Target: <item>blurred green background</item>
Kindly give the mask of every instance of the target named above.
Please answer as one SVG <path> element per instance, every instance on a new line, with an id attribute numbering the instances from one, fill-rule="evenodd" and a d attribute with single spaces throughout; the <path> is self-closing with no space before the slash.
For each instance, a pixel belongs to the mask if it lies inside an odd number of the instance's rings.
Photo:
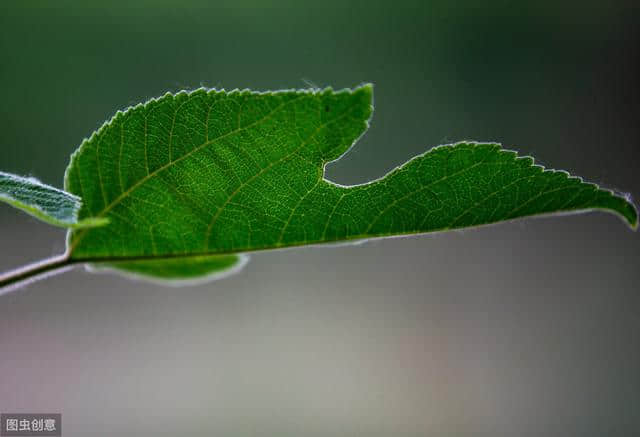
<path id="1" fill-rule="evenodd" d="M 63 412 L 64 435 L 355 435 L 628 436 L 640 434 L 640 356 L 639 239 L 614 217 L 598 213 L 572 217 L 536 219 L 468 231 L 329 249 L 308 249 L 254 255 L 244 273 L 217 283 L 176 290 L 75 271 L 0 298 L 0 410 L 4 412 Z M 70 152 L 116 111 L 166 92 L 199 87 L 273 89 L 375 84 L 375 111 L 370 130 L 346 156 L 328 168 L 327 177 L 344 185 L 370 180 L 435 145 L 466 139 L 498 142 L 607 187 L 640 197 L 638 140 L 639 136 L 640 8 L 636 2 L 478 1 L 182 1 L 85 2 L 4 0 L 0 5 L 0 168 L 60 186 Z M 64 234 L 0 205 L 2 270 L 64 250 Z"/>

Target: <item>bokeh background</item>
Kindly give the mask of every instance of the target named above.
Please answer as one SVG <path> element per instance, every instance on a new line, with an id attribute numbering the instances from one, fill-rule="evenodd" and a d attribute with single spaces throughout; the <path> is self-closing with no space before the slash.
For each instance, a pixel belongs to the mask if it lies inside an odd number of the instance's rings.
<path id="1" fill-rule="evenodd" d="M 0 297 L 0 412 L 62 412 L 64 436 L 204 436 L 640 436 L 640 239 L 616 217 L 598 212 L 569 217 L 539 218 L 451 233 L 371 242 L 357 246 L 311 248 L 255 254 L 241 274 L 210 284 L 176 290 L 77 270 Z M 60 187 L 70 152 L 118 109 L 170 91 L 203 87 L 271 89 L 332 86 L 339 88 L 374 82 L 376 107 L 371 128 L 346 157 L 328 168 L 327 177 L 344 185 L 371 180 L 433 146 L 464 139 L 493 140 L 537 157 L 540 162 L 639 197 L 640 9 L 636 1 L 392 1 L 261 2 L 257 0 L 213 1 L 44 2 L 4 0 L 0 5 L 0 170 L 29 175 Z M 64 234 L 0 204 L 0 270 L 64 251 Z"/>

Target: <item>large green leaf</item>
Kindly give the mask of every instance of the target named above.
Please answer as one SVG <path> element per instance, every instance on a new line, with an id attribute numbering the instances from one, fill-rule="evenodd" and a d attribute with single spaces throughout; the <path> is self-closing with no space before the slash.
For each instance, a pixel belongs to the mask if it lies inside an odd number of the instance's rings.
<path id="1" fill-rule="evenodd" d="M 628 199 L 562 171 L 546 170 L 527 158 L 493 144 L 467 142 L 437 147 L 416 157 L 377 180 L 362 185 L 341 186 L 323 178 L 325 164 L 342 156 L 366 129 L 372 112 L 372 86 L 366 85 L 353 90 L 311 90 L 268 92 L 199 90 L 166 95 L 116 114 L 74 152 L 65 176 L 65 192 L 26 178 L 0 173 L 0 199 L 51 223 L 70 228 L 66 255 L 0 276 L 0 287 L 71 264 L 83 263 L 178 283 L 205 276 L 218 276 L 240 268 L 247 258 L 240 253 L 276 248 L 448 230 L 492 223 L 527 216 L 598 209 L 616 213 L 635 229 L 638 221 L 636 209 Z"/>
<path id="2" fill-rule="evenodd" d="M 417 157 L 378 180 L 348 188 L 323 179 L 323 165 L 342 156 L 366 129 L 372 112 L 372 87 L 368 85 L 352 90 L 255 92 L 203 90 L 166 95 L 116 114 L 114 118 L 83 143 L 72 159 L 65 176 L 65 189 L 83 199 L 79 217 L 109 218 L 110 224 L 101 228 L 74 230 L 68 240 L 70 255 L 74 261 L 104 262 L 130 260 L 126 269 L 153 275 L 155 261 L 170 257 L 174 274 L 183 254 L 185 267 L 193 262 L 192 255 L 226 254 L 319 243 L 446 230 L 497 222 L 531 215 L 597 209 L 615 212 L 636 228 L 637 211 L 625 198 L 559 171 L 545 170 L 528 157 L 519 157 L 495 144 L 463 143 L 438 147 Z"/>
<path id="3" fill-rule="evenodd" d="M 68 228 L 77 228 L 99 226 L 107 223 L 109 219 L 88 217 L 80 221 L 77 216 L 81 205 L 81 199 L 74 195 L 47 185 L 33 178 L 27 178 L 0 172 L 0 201 L 22 210 L 35 217 L 52 225 Z"/>

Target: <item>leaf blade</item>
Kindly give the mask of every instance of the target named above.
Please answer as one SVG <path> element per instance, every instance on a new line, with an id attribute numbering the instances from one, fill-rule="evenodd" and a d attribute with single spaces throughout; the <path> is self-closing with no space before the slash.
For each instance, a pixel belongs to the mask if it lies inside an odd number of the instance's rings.
<path id="1" fill-rule="evenodd" d="M 343 155 L 366 130 L 372 111 L 372 86 L 368 85 L 353 90 L 287 91 L 268 93 L 204 90 L 162 97 L 119 113 L 83 144 L 73 156 L 65 176 L 65 187 L 86 199 L 79 216 L 108 217 L 112 224 L 104 228 L 73 231 L 68 242 L 72 259 L 147 257 L 201 254 L 229 254 L 300 245 L 439 231 L 498 222 L 531 215 L 599 209 L 617 213 L 633 227 L 637 227 L 637 211 L 628 199 L 560 171 L 546 170 L 527 158 L 489 143 L 461 143 L 434 148 L 373 182 L 349 188 L 323 179 L 323 166 Z"/>

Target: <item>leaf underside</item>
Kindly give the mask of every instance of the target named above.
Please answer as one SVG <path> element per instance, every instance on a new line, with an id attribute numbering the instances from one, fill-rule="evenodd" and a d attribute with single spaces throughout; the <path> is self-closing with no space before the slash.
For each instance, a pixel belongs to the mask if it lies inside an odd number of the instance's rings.
<path id="1" fill-rule="evenodd" d="M 99 218 L 87 217 L 79 222 L 77 215 L 81 205 L 81 199 L 74 195 L 44 184 L 33 178 L 28 178 L 6 173 L 0 171 L 0 200 L 37 218 L 52 225 L 67 228 L 78 228 L 104 225 L 108 222 L 108 218 Z"/>
<path id="2" fill-rule="evenodd" d="M 243 255 L 200 255 L 196 256 L 169 258 L 118 261 L 105 263 L 94 263 L 93 268 L 99 271 L 113 269 L 123 272 L 133 277 L 154 278 L 165 283 L 177 285 L 186 285 L 192 282 L 200 282 L 204 279 L 218 279 L 242 267 L 247 258 Z"/>
<path id="3" fill-rule="evenodd" d="M 84 200 L 77 216 L 81 219 L 98 217 L 110 220 L 106 227 L 72 230 L 67 242 L 71 258 L 76 261 L 143 259 L 171 259 L 173 276 L 188 272 L 192 259 L 184 258 L 180 264 L 180 256 L 231 254 L 274 248 L 446 230 L 486 224 L 532 215 L 600 209 L 616 213 L 636 228 L 637 210 L 627 199 L 561 171 L 545 170 L 528 157 L 520 157 L 496 144 L 462 143 L 437 147 L 370 183 L 348 187 L 323 179 L 324 164 L 342 156 L 367 128 L 372 111 L 372 86 L 366 85 L 353 90 L 314 90 L 270 92 L 200 90 L 167 95 L 118 113 L 75 152 L 65 175 L 65 189 Z M 163 268 L 115 263 L 114 267 L 162 277 Z"/>

